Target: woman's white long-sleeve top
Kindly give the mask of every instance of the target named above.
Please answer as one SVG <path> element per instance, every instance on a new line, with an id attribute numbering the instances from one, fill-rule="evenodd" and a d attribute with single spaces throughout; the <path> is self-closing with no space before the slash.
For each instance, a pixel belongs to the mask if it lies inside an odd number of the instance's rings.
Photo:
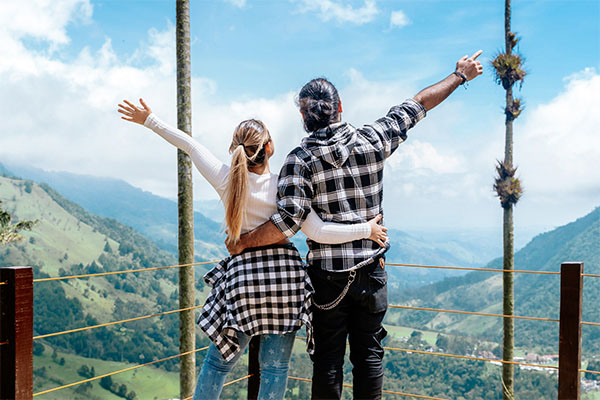
<path id="1" fill-rule="evenodd" d="M 153 112 L 147 118 L 144 125 L 173 145 L 189 154 L 195 166 L 202 175 L 214 188 L 222 200 L 224 200 L 224 194 L 229 177 L 229 171 L 230 167 L 219 160 L 204 146 L 185 133 L 164 123 Z M 261 175 L 248 172 L 248 199 L 246 209 L 246 217 L 243 222 L 241 232 L 245 233 L 256 228 L 268 220 L 273 214 L 277 213 L 276 203 L 278 175 L 269 172 Z M 348 242 L 369 237 L 371 232 L 370 225 L 366 223 L 352 224 L 341 224 L 322 221 L 313 210 L 302 225 L 301 229 L 311 240 L 321 243 L 335 244 Z"/>

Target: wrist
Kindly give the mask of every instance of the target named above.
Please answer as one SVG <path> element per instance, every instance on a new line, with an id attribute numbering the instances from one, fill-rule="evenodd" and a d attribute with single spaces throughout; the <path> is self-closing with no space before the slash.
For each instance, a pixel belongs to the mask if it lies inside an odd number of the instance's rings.
<path id="1" fill-rule="evenodd" d="M 367 239 L 370 238 L 372 231 L 372 227 L 370 223 L 366 223 L 365 226 L 366 224 L 364 231 L 364 235 L 363 239 Z"/>
<path id="2" fill-rule="evenodd" d="M 452 73 L 462 80 L 460 84 L 462 85 L 466 83 L 468 79 L 467 78 L 465 74 L 457 70 L 456 70 Z"/>

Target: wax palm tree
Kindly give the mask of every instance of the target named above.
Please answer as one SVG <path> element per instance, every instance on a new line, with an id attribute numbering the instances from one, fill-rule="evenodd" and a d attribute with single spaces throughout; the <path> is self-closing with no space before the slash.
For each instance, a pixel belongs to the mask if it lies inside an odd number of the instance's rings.
<path id="1" fill-rule="evenodd" d="M 177 124 L 179 129 L 191 135 L 191 88 L 190 23 L 189 0 L 176 0 L 176 46 L 177 68 Z M 178 150 L 178 242 L 179 264 L 189 264 L 194 262 L 193 204 L 192 175 L 192 165 L 190 157 L 184 151 Z M 194 306 L 195 297 L 194 284 L 194 270 L 193 266 L 179 268 L 179 300 L 180 308 L 189 308 Z M 180 398 L 189 398 L 193 393 L 195 378 L 195 352 L 181 357 L 180 366 Z M 192 352 L 195 347 L 195 335 L 194 314 L 193 310 L 180 312 L 180 353 Z"/>
<path id="2" fill-rule="evenodd" d="M 526 73 L 523 68 L 523 60 L 521 56 L 513 51 L 519 40 L 511 30 L 511 0 L 505 0 L 505 52 L 498 54 L 492 63 L 494 69 L 496 82 L 502 85 L 506 92 L 505 123 L 505 153 L 503 162 L 499 160 L 496 168 L 498 175 L 495 180 L 494 188 L 500 200 L 503 211 L 503 270 L 514 270 L 514 240 L 513 207 L 518 201 L 522 193 L 522 188 L 519 179 L 515 177 L 516 169 L 513 165 L 513 122 L 520 114 L 522 110 L 522 100 L 513 98 L 513 87 L 518 82 L 522 85 Z M 513 273 L 505 271 L 503 275 L 503 314 L 508 315 L 513 315 L 514 309 L 514 280 Z M 510 318 L 504 318 L 503 361 L 513 361 L 514 349 L 514 320 Z M 504 363 L 502 379 L 503 387 L 503 399 L 508 400 L 514 399 L 514 376 L 513 365 Z"/>
<path id="3" fill-rule="evenodd" d="M 15 224 L 12 224 L 12 216 L 5 210 L 1 208 L 2 201 L 0 201 L 0 244 L 6 244 L 22 240 L 23 236 L 18 232 L 25 230 L 31 230 L 34 225 L 37 221 L 21 221 Z"/>

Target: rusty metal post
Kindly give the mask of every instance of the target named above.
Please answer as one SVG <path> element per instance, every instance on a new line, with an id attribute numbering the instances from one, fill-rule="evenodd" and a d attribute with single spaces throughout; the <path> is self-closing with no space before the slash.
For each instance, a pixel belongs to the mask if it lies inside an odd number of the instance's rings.
<path id="1" fill-rule="evenodd" d="M 249 345 L 248 362 L 248 374 L 252 376 L 248 380 L 248 400 L 257 400 L 260 386 L 260 367 L 259 363 L 260 341 L 260 336 L 254 336 L 250 341 Z"/>
<path id="2" fill-rule="evenodd" d="M 580 400 L 580 395 L 581 342 L 582 291 L 583 287 L 583 262 L 566 262 L 561 265 L 560 317 L 559 350 L 559 377 L 558 400 Z"/>
<path id="3" fill-rule="evenodd" d="M 0 269 L 0 282 L 7 282 L 0 286 L 0 343 L 4 343 L 0 348 L 0 398 L 22 400 L 31 399 L 33 395 L 33 273 L 32 267 L 6 267 Z"/>

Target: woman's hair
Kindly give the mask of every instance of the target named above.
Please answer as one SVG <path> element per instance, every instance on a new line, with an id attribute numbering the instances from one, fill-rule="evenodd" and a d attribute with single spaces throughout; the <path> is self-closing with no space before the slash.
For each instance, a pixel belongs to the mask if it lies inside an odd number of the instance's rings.
<path id="1" fill-rule="evenodd" d="M 340 99 L 337 90 L 333 84 L 324 78 L 316 78 L 304 85 L 299 94 L 297 103 L 304 118 L 304 129 L 308 132 L 312 132 L 325 127 L 338 120 Z"/>
<path id="2" fill-rule="evenodd" d="M 241 233 L 242 224 L 245 217 L 248 193 L 248 168 L 254 166 L 263 164 L 266 159 L 266 153 L 265 146 L 271 139 L 270 135 L 264 123 L 258 120 L 250 119 L 241 122 L 236 128 L 234 132 L 232 142 L 229 150 L 232 155 L 229 177 L 225 193 L 225 206 L 226 210 L 225 219 L 229 232 L 229 240 L 234 243 L 238 241 Z"/>

